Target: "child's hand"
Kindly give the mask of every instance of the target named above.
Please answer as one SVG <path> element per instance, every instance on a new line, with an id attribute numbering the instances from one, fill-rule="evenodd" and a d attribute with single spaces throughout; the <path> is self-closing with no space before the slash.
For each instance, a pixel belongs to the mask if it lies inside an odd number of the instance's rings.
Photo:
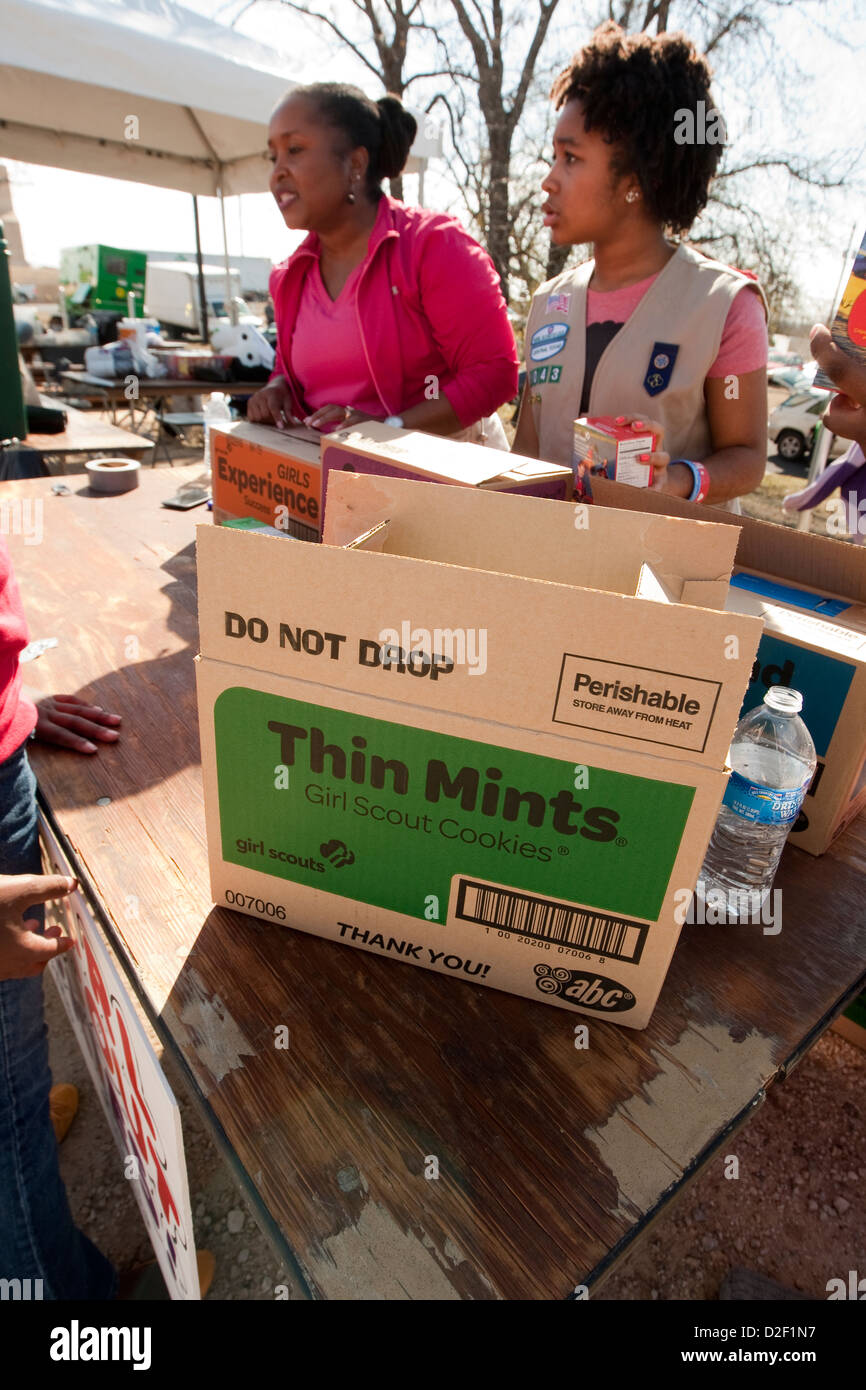
<path id="1" fill-rule="evenodd" d="M 121 716 L 107 712 L 100 707 L 93 706 L 73 695 L 61 695 L 34 698 L 38 716 L 34 735 L 42 741 L 68 748 L 88 755 L 98 751 L 91 739 L 96 739 L 102 742 L 113 742 L 119 737 L 116 725 L 121 724 Z"/>
<path id="2" fill-rule="evenodd" d="M 67 876 L 26 874 L 0 877 L 0 980 L 29 978 L 42 973 L 51 960 L 74 947 L 74 940 L 63 936 L 59 927 L 49 927 L 42 936 L 35 929 L 39 923 L 34 917 L 23 921 L 27 909 L 36 904 L 67 896 L 76 885 L 76 880 Z"/>
<path id="3" fill-rule="evenodd" d="M 838 394 L 833 395 L 822 419 L 828 430 L 844 438 L 855 440 L 862 448 L 866 449 L 866 367 L 843 351 L 832 339 L 829 330 L 822 325 L 817 325 L 811 330 L 810 341 L 813 357 L 838 389 Z"/>

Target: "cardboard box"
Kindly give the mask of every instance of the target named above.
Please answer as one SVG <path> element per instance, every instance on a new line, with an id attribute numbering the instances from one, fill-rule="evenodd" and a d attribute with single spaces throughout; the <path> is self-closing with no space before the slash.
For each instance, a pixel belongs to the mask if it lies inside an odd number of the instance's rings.
<path id="1" fill-rule="evenodd" d="M 800 815 L 791 830 L 790 843 L 820 856 L 835 838 L 866 805 L 866 549 L 847 542 L 802 532 L 653 492 L 634 493 L 604 479 L 593 479 L 594 500 L 600 507 L 639 508 L 653 514 L 707 520 L 738 528 L 737 573 L 726 602 L 730 611 L 762 618 L 764 631 L 743 704 L 743 714 L 760 702 L 769 684 L 788 684 L 804 694 L 803 716 L 817 747 L 818 765 Z"/>
<path id="2" fill-rule="evenodd" d="M 183 350 L 152 348 L 150 350 L 166 368 L 169 378 L 211 382 L 231 382 L 235 358 L 228 354 L 216 354 L 195 350 Z"/>
<path id="3" fill-rule="evenodd" d="M 832 340 L 847 354 L 866 367 L 866 233 L 865 231 L 856 252 L 848 279 L 842 291 L 831 328 Z M 814 379 L 814 386 L 831 390 L 839 390 L 823 370 L 819 369 Z"/>
<path id="4" fill-rule="evenodd" d="M 228 519 L 253 518 L 302 540 L 317 541 L 321 534 L 321 508 L 322 480 L 319 437 L 309 430 L 299 429 L 283 432 L 243 421 L 210 426 L 210 443 L 214 524 L 221 525 Z"/>
<path id="5" fill-rule="evenodd" d="M 866 1050 L 866 992 L 862 992 L 844 1012 L 836 1018 L 831 1026 L 834 1030 L 854 1045 Z"/>
<path id="6" fill-rule="evenodd" d="M 662 985 L 726 784 L 725 759 L 760 633 L 759 621 L 722 611 L 736 539 L 729 529 L 632 514 L 577 509 L 543 501 L 334 471 L 330 479 L 325 545 L 279 547 L 266 538 L 211 526 L 198 528 L 200 638 L 197 677 L 211 883 L 214 901 L 386 956 L 637 1028 L 645 1027 Z M 380 551 L 342 548 L 362 531 Z M 733 633 L 739 655 L 725 655 Z"/>
<path id="7" fill-rule="evenodd" d="M 572 475 L 569 468 L 414 431 L 400 430 L 373 421 L 325 436 L 300 427 L 279 431 L 272 427 L 239 422 L 211 428 L 214 519 L 220 525 L 229 517 L 251 516 L 303 539 L 316 540 L 321 538 L 328 476 L 334 470 L 408 478 L 564 500 L 571 495 Z"/>
<path id="8" fill-rule="evenodd" d="M 640 462 L 640 455 L 653 452 L 656 446 L 657 436 L 650 430 L 638 434 L 628 425 L 618 425 L 614 417 L 580 417 L 573 422 L 573 472 L 577 480 L 587 468 L 593 475 L 597 472 L 610 479 L 633 486 L 645 488 L 651 486 L 653 479 L 652 464 Z"/>

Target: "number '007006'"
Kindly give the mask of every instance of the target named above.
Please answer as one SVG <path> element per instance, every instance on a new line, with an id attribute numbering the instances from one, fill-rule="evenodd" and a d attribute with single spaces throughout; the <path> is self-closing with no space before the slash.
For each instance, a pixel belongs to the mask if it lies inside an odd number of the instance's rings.
<path id="1" fill-rule="evenodd" d="M 284 907 L 234 890 L 227 890 L 225 892 L 225 900 L 228 905 L 235 905 L 241 907 L 248 907 L 263 915 L 272 916 L 279 920 L 286 920 L 286 912 Z"/>

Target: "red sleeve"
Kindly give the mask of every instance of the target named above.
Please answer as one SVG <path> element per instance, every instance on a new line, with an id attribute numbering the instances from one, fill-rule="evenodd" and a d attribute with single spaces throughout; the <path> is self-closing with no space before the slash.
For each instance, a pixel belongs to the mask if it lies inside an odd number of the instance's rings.
<path id="1" fill-rule="evenodd" d="M 21 675 L 18 656 L 28 642 L 28 632 L 20 596 L 5 541 L 0 536 L 0 763 L 19 748 L 35 726 L 37 717 L 35 706 L 21 694 Z"/>
<path id="2" fill-rule="evenodd" d="M 439 384 L 464 428 L 490 413 L 515 396 L 518 382 L 518 361 L 516 345 L 496 270 L 488 254 L 458 223 L 450 222 L 432 228 L 424 239 L 418 270 L 421 304 L 437 346 L 450 368 Z"/>

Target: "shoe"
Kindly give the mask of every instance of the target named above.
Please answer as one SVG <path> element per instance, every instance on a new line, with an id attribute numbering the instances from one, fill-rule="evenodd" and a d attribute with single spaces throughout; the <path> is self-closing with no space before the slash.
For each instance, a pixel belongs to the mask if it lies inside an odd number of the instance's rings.
<path id="1" fill-rule="evenodd" d="M 196 1257 L 201 1299 L 205 1297 L 210 1288 L 214 1278 L 216 1261 L 213 1252 L 206 1250 L 196 1250 Z"/>
<path id="2" fill-rule="evenodd" d="M 52 1087 L 49 1094 L 50 1115 L 56 1138 L 58 1144 L 62 1143 L 70 1127 L 79 1107 L 79 1091 L 74 1085 L 67 1083 L 61 1083 Z"/>
<path id="3" fill-rule="evenodd" d="M 170 1297 L 157 1260 L 120 1272 L 117 1299 L 121 1301 L 166 1301 Z M 210 1250 L 196 1250 L 196 1258 L 201 1297 L 203 1300 L 211 1286 L 215 1271 L 215 1257 Z"/>

